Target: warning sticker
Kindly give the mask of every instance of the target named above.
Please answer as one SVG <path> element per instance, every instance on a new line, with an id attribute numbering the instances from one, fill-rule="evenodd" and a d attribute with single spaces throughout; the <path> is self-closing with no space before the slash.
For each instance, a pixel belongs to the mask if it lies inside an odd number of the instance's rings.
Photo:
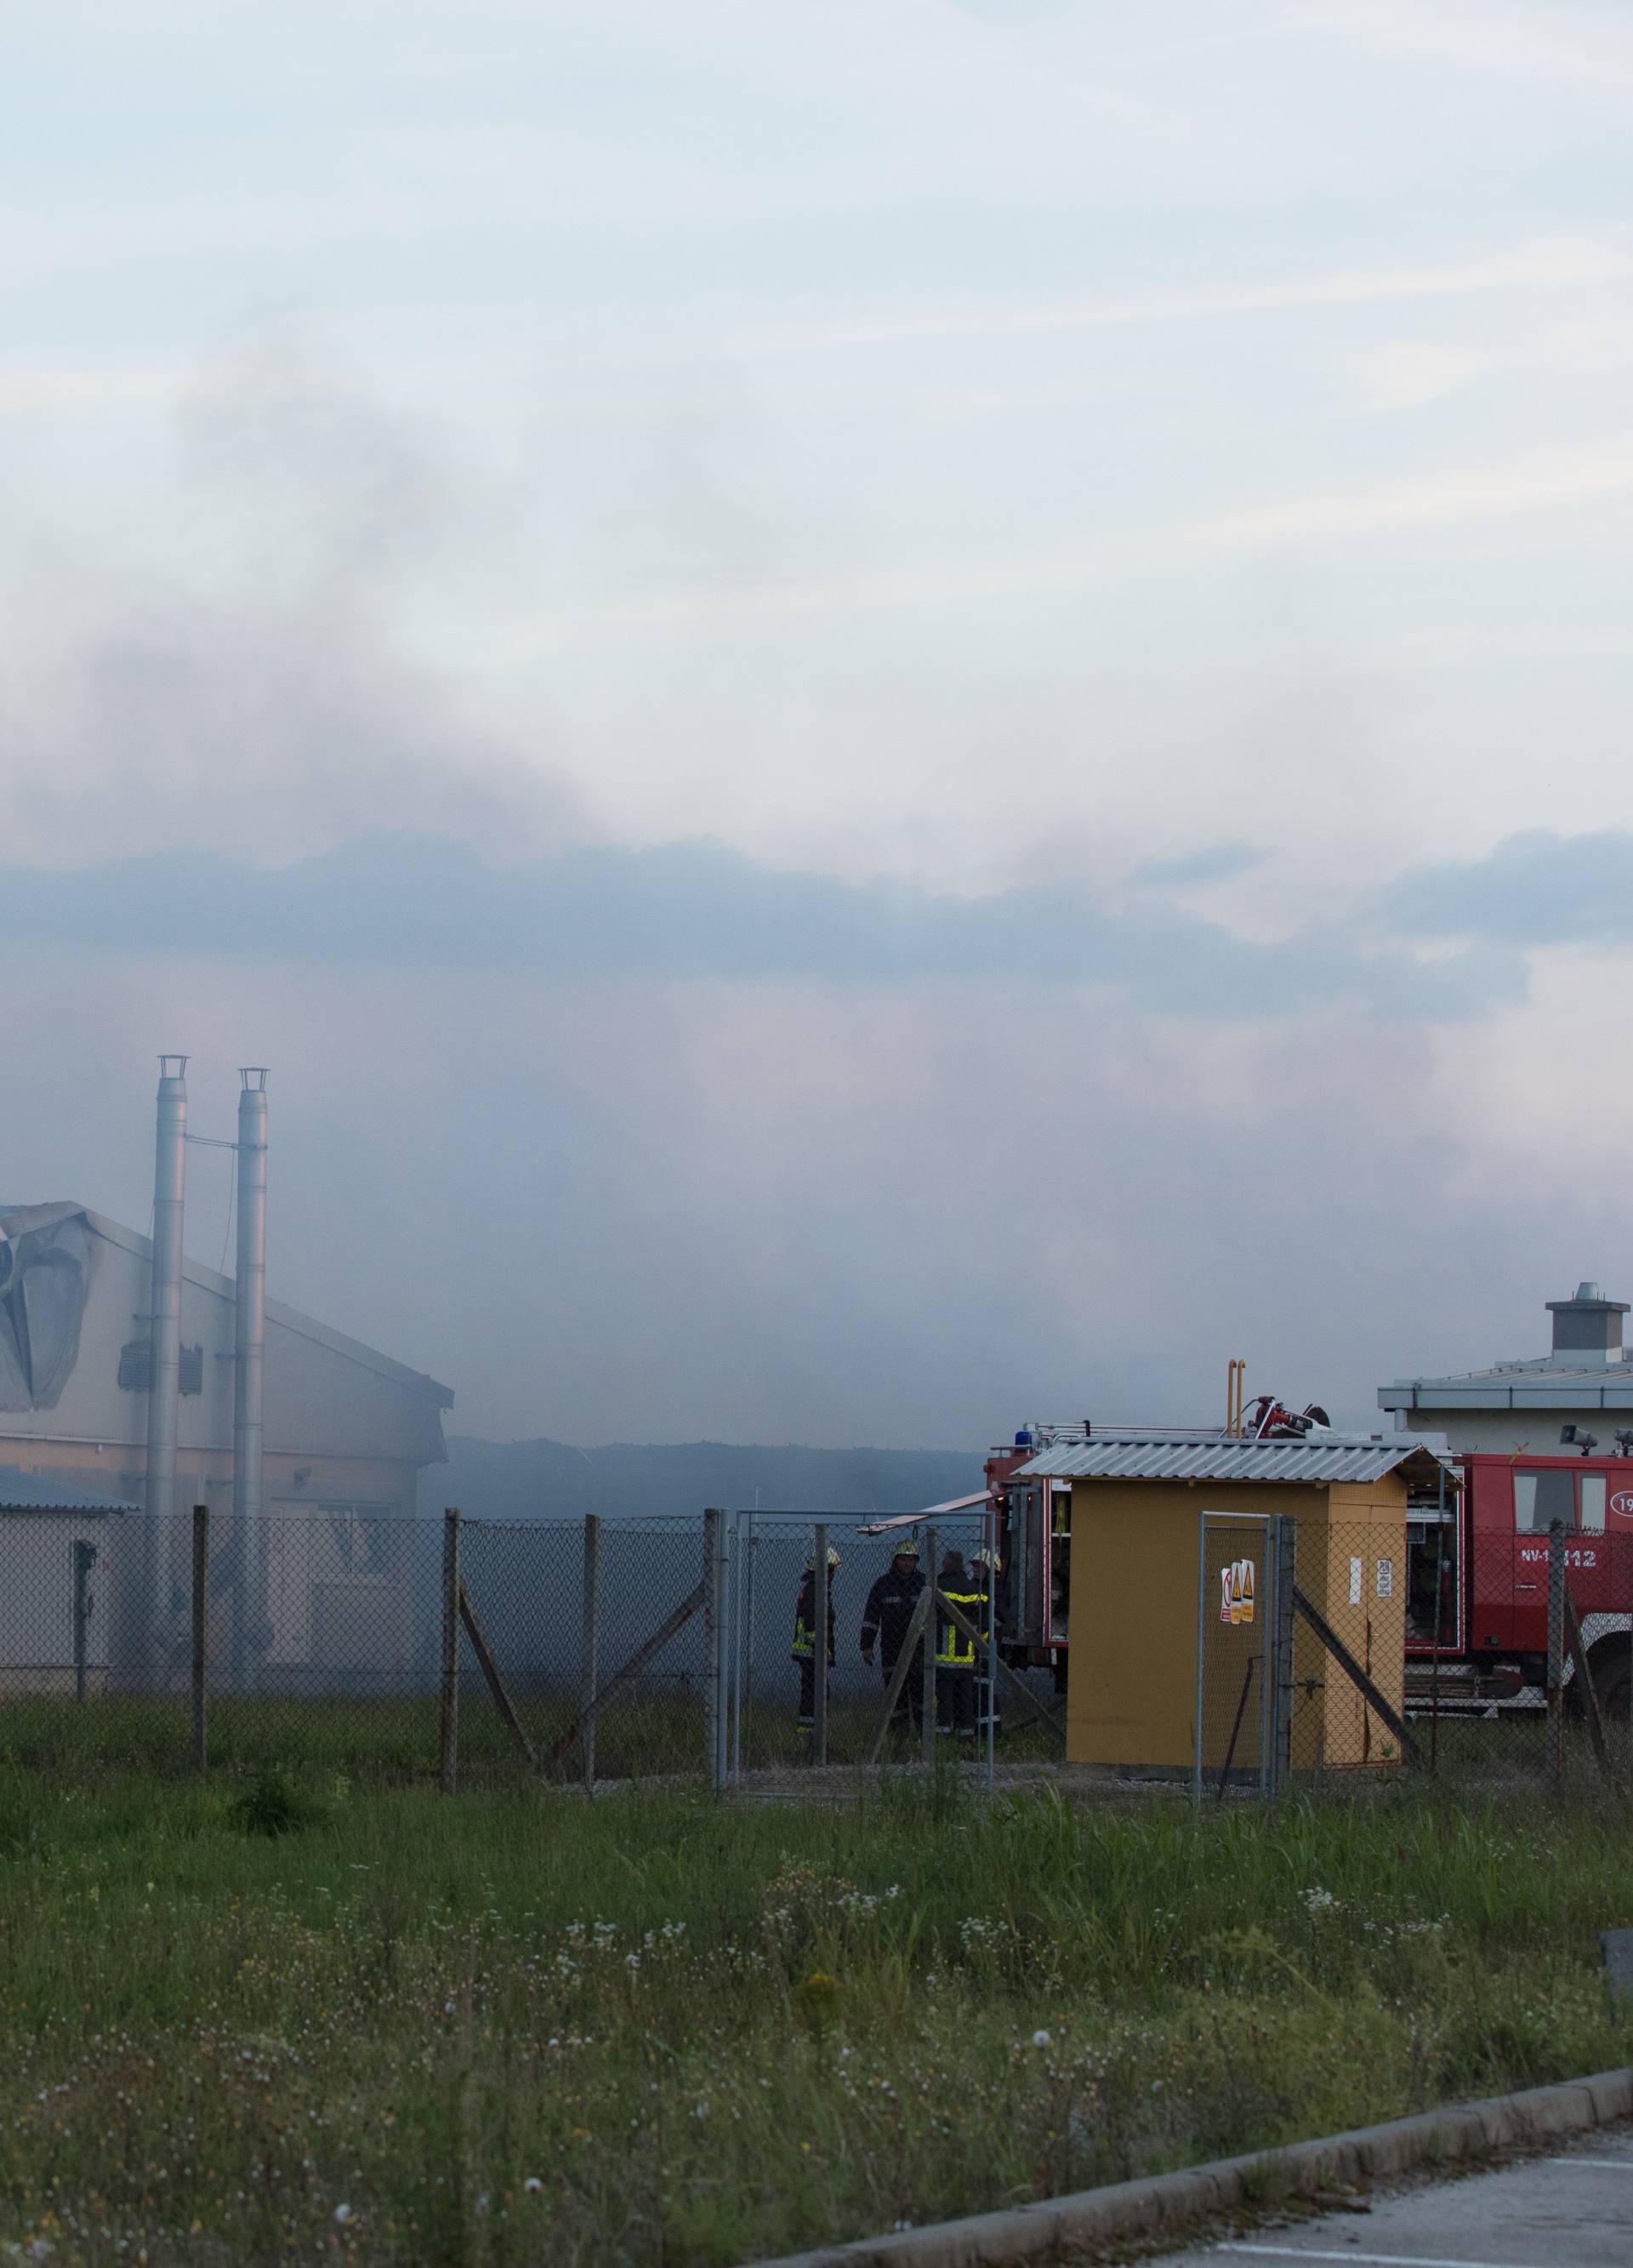
<path id="1" fill-rule="evenodd" d="M 1221 1623 L 1234 1626 L 1253 1624 L 1254 1616 L 1254 1562 L 1249 1557 L 1229 1564 L 1221 1569 Z"/>
<path id="2" fill-rule="evenodd" d="M 1393 1560 L 1386 1557 L 1378 1559 L 1376 1570 L 1376 1595 L 1380 1600 L 1387 1600 L 1393 1596 Z"/>

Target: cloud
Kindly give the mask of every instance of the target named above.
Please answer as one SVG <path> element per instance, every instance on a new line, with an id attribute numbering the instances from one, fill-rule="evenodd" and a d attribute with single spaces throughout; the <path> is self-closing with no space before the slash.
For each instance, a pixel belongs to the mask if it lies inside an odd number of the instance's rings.
<path id="1" fill-rule="evenodd" d="M 1575 945 L 1619 950 L 1633 944 L 1633 836 L 1615 828 L 1571 836 L 1536 829 L 1508 837 L 1480 860 L 1421 865 L 1399 879 L 1383 895 L 1380 909 L 1385 918 L 1417 936 L 1499 942 L 1504 949 Z"/>
<path id="2" fill-rule="evenodd" d="M 632 360 L 755 360 L 780 356 L 916 343 L 949 338 L 1024 336 L 1163 325 L 1518 293 L 1594 291 L 1633 276 L 1633 250 L 1620 233 L 1579 232 L 1526 239 L 1460 258 L 1341 268 L 1173 290 L 1020 301 L 994 298 L 892 306 L 890 313 L 840 313 L 783 320 L 681 344 L 632 350 Z"/>
<path id="3" fill-rule="evenodd" d="M 1550 84 L 1619 107 L 1633 107 L 1633 37 L 1622 10 L 1610 13 L 1548 0 L 1547 5 L 1501 4 L 1501 0 L 1437 0 L 1428 7 L 1419 0 L 1305 0 L 1286 11 L 1285 23 L 1401 61 L 1442 64 L 1467 74 L 1517 80 L 1529 92 Z"/>
<path id="4" fill-rule="evenodd" d="M 678 843 L 643 850 L 584 845 L 504 869 L 485 864 L 467 843 L 445 838 L 379 836 L 272 871 L 204 854 L 158 855 L 70 871 L 0 870 L 0 938 L 15 946 L 66 953 L 157 952 L 201 959 L 361 968 L 485 970 L 572 976 L 861 985 L 1025 983 L 1049 989 L 1101 985 L 1154 1011 L 1252 1020 L 1350 1001 L 1390 1016 L 1436 1018 L 1480 1013 L 1524 987 L 1518 964 L 1490 956 L 1418 962 L 1334 926 L 1307 928 L 1285 943 L 1258 943 L 1158 899 L 1114 910 L 1090 883 L 1060 882 L 962 899 L 901 882 L 851 883 L 818 873 L 775 870 L 717 844 Z M 1227 846 L 1213 873 L 1241 871 L 1240 846 Z M 1210 870 L 1201 853 L 1179 867 L 1194 880 Z"/>
<path id="5" fill-rule="evenodd" d="M 1139 886 L 1152 887 L 1190 888 L 1232 879 L 1263 864 L 1268 854 L 1262 847 L 1242 841 L 1205 847 L 1172 858 L 1147 861 L 1137 868 L 1131 879 Z"/>

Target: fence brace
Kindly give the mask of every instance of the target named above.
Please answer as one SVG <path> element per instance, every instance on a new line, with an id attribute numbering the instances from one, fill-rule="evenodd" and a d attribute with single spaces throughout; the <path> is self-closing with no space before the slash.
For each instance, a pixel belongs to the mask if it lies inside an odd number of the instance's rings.
<path id="1" fill-rule="evenodd" d="M 936 1586 L 933 1592 L 933 1603 L 980 1651 L 989 1653 L 993 1667 L 1004 1686 L 1031 1715 L 1042 1724 L 1064 1745 L 1067 1736 L 1064 1723 L 1041 1703 L 1002 1659 L 996 1646 L 953 1602 Z"/>
<path id="2" fill-rule="evenodd" d="M 1416 1766 L 1424 1766 L 1427 1762 L 1421 1746 L 1394 1707 L 1296 1582 L 1293 1587 L 1294 1604 L 1332 1658 L 1344 1672 L 1400 1745 L 1403 1756 Z"/>
<path id="3" fill-rule="evenodd" d="M 1607 1747 L 1601 1708 L 1593 1678 L 1578 1614 L 1568 1586 L 1563 1592 L 1563 1607 L 1567 1639 L 1574 1669 L 1574 1679 L 1588 1726 L 1596 1764 L 1607 1784 L 1615 1786 L 1615 1777 Z"/>
<path id="4" fill-rule="evenodd" d="M 556 1764 L 580 1737 L 586 1724 L 592 1724 L 614 1692 L 632 1680 L 657 1656 L 694 1615 L 707 1608 L 707 1581 L 700 1581 L 659 1626 L 597 1691 L 550 1749 L 548 1761 Z M 705 1696 L 707 1699 L 708 1677 L 705 1674 Z"/>
<path id="5" fill-rule="evenodd" d="M 483 1628 L 461 1576 L 458 1588 L 460 1615 L 486 1680 L 498 1713 L 527 1769 L 537 1771 L 537 1759 L 515 1709 Z"/>

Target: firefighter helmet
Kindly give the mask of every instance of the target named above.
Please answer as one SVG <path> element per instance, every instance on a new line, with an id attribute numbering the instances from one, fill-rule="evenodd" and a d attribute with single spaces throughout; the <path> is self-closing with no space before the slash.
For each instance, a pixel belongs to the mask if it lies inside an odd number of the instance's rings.
<path id="1" fill-rule="evenodd" d="M 983 1544 L 975 1548 L 969 1555 L 969 1563 L 971 1566 L 987 1567 L 996 1573 L 1001 1569 L 1001 1563 L 998 1553 L 992 1547 Z"/>
<path id="2" fill-rule="evenodd" d="M 916 1559 L 922 1555 L 919 1543 L 909 1535 L 897 1541 L 893 1547 L 893 1557 L 908 1557 Z"/>
<path id="3" fill-rule="evenodd" d="M 830 1546 L 827 1553 L 827 1563 L 830 1569 L 837 1568 L 841 1564 L 841 1556 L 837 1550 Z M 807 1572 L 814 1571 L 817 1564 L 817 1556 L 814 1549 L 808 1554 L 805 1565 Z"/>

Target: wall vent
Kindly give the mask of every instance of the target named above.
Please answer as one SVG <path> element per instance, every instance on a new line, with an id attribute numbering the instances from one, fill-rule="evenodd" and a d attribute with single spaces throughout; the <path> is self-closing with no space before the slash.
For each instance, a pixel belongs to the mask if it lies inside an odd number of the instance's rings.
<path id="1" fill-rule="evenodd" d="M 118 1386 L 128 1392 L 144 1393 L 150 1391 L 151 1373 L 151 1350 L 150 1341 L 139 1339 L 128 1342 L 121 1348 L 117 1380 Z M 183 1395 L 202 1394 L 203 1380 L 203 1350 L 202 1345 L 180 1348 L 179 1391 Z"/>

